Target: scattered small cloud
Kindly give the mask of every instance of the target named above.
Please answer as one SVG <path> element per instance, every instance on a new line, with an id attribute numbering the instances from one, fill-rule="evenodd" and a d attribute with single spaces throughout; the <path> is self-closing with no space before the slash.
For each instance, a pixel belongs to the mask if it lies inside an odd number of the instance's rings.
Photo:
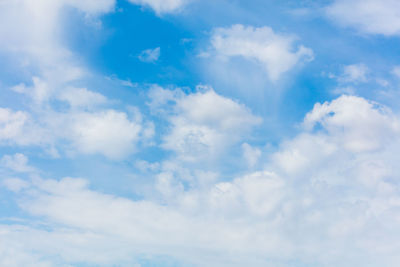
<path id="1" fill-rule="evenodd" d="M 147 63 L 154 63 L 159 60 L 160 54 L 160 47 L 156 47 L 158 48 L 151 49 L 147 49 L 141 52 L 138 57 L 140 61 Z"/>
<path id="2" fill-rule="evenodd" d="M 338 81 L 342 83 L 364 83 L 368 81 L 368 74 L 369 70 L 367 66 L 365 64 L 359 63 L 361 64 L 355 64 L 344 66 L 343 71 L 343 73 L 338 77 Z"/>

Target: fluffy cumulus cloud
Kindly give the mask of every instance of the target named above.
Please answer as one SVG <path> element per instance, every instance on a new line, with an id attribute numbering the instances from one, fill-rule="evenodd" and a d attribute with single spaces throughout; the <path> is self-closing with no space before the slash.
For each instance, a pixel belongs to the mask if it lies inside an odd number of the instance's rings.
<path id="1" fill-rule="evenodd" d="M 226 28 L 218 28 L 214 29 L 211 39 L 211 48 L 209 53 L 214 53 L 219 57 L 226 60 L 235 57 L 241 57 L 247 60 L 256 62 L 264 69 L 271 81 L 277 81 L 281 75 L 295 67 L 298 63 L 309 61 L 313 59 L 313 54 L 312 50 L 302 45 L 298 46 L 295 45 L 296 38 L 294 36 L 276 33 L 269 27 L 263 27 L 257 28 L 250 26 L 244 26 L 239 24 Z"/>
<path id="2" fill-rule="evenodd" d="M 382 148 L 385 143 L 389 142 L 400 133 L 400 125 L 398 119 L 386 108 L 375 103 L 367 101 L 365 99 L 353 96 L 343 96 L 329 103 L 316 104 L 313 111 L 306 115 L 304 123 L 308 129 L 317 124 L 321 124 L 326 131 L 332 136 L 337 137 L 342 143 L 345 148 L 353 152 L 360 151 L 368 151 Z"/>
<path id="3" fill-rule="evenodd" d="M 203 158 L 209 158 L 218 155 L 229 145 L 232 145 L 238 142 L 248 134 L 253 127 L 261 123 L 261 118 L 253 115 L 249 109 L 242 104 L 217 94 L 213 89 L 199 87 L 199 91 L 195 93 L 187 95 L 179 91 L 173 92 L 160 88 L 154 89 L 151 93 L 153 107 L 165 103 L 165 101 L 174 102 L 173 107 L 171 112 L 166 116 L 171 125 L 169 133 L 164 138 L 163 147 L 167 149 L 175 151 L 181 158 L 189 161 L 193 161 Z"/>
<path id="4" fill-rule="evenodd" d="M 400 2 L 396 0 L 336 0 L 326 8 L 327 15 L 336 23 L 340 25 L 353 28 L 363 33 L 372 34 L 380 34 L 388 36 L 399 35 L 400 33 Z"/>
<path id="5" fill-rule="evenodd" d="M 128 113 L 110 109 L 102 109 L 91 112 L 79 111 L 72 111 L 65 113 L 56 113 L 50 114 L 43 119 L 42 130 L 49 133 L 47 142 L 50 142 L 52 149 L 66 149 L 69 153 L 96 154 L 100 154 L 112 159 L 120 159 L 130 155 L 136 152 L 136 146 L 139 142 L 147 140 L 152 137 L 153 132 L 151 123 L 145 122 L 141 118 Z M 32 143 L 32 145 L 38 145 L 43 147 L 41 143 Z"/>
<path id="6" fill-rule="evenodd" d="M 84 87 L 76 87 L 74 83 L 84 84 L 93 74 L 77 60 L 77 56 L 70 51 L 65 44 L 62 37 L 62 13 L 65 7 L 71 7 L 77 10 L 87 17 L 96 18 L 100 15 L 114 10 L 115 0 L 94 1 L 90 0 L 80 1 L 71 0 L 55 1 L 41 0 L 33 2 L 24 0 L 18 1 L 1 1 L 0 18 L 0 38 L 5 41 L 0 44 L 0 54 L 5 54 L 6 60 L 19 62 L 18 67 L 20 71 L 27 74 L 25 81 L 9 88 L 20 96 L 26 104 L 24 109 L 18 110 L 0 107 L 0 144 L 11 146 L 38 146 L 44 148 L 46 152 L 58 157 L 60 149 L 67 153 L 100 154 L 113 159 L 121 158 L 133 154 L 136 145 L 143 136 L 151 137 L 151 126 L 147 127 L 138 111 L 131 115 L 128 109 L 118 110 L 111 108 L 111 101 L 100 93 Z"/>
<path id="7" fill-rule="evenodd" d="M 177 190 L 169 196 L 175 200 L 167 203 L 151 200 L 134 200 L 93 191 L 85 179 L 67 178 L 59 180 L 33 178 L 29 181 L 9 181 L 4 185 L 12 191 L 17 191 L 20 207 L 33 216 L 43 218 L 49 223 L 46 230 L 30 226 L 14 225 L 1 225 L 1 242 L 7 242 L 14 249 L 2 249 L 3 260 L 36 260 L 38 264 L 47 259 L 49 266 L 65 263 L 85 262 L 100 265 L 117 264 L 126 265 L 133 264 L 144 255 L 168 256 L 182 263 L 215 266 L 242 266 L 247 263 L 256 266 L 285 266 L 289 264 L 335 266 L 374 265 L 388 266 L 400 260 L 397 252 L 400 247 L 398 239 L 400 215 L 398 211 L 400 203 L 398 178 L 400 173 L 396 167 L 399 159 L 397 151 L 400 147 L 399 118 L 383 107 L 360 97 L 342 96 L 335 100 L 317 105 L 304 118 L 304 130 L 292 139 L 282 143 L 277 151 L 265 160 L 264 170 L 251 172 L 227 181 L 217 180 L 204 187 Z M 201 120 L 203 111 L 196 111 L 190 118 Z M 199 93 L 200 98 L 205 97 L 213 92 Z"/>
<path id="8" fill-rule="evenodd" d="M 273 161 L 287 173 L 292 174 L 310 171 L 315 163 L 328 164 L 328 162 L 337 160 L 347 162 L 347 157 L 354 158 L 356 154 L 361 157 L 367 157 L 371 155 L 367 153 L 375 153 L 379 154 L 386 150 L 390 150 L 390 144 L 397 144 L 400 131 L 400 126 L 398 117 L 394 116 L 388 109 L 377 104 L 356 96 L 342 96 L 335 100 L 321 104 L 316 104 L 311 112 L 307 114 L 304 120 L 304 127 L 305 131 L 296 138 L 282 144 L 282 150 L 273 155 Z"/>
<path id="9" fill-rule="evenodd" d="M 70 152 L 88 154 L 101 154 L 112 159 L 119 159 L 134 153 L 136 144 L 141 141 L 147 140 L 153 136 L 152 124 L 144 120 L 140 112 L 132 107 L 132 111 L 120 111 L 102 106 L 109 101 L 106 97 L 98 93 L 82 88 L 68 88 L 59 94 L 48 98 L 46 102 L 37 105 L 35 95 L 28 98 L 34 103 L 32 108 L 28 111 L 14 111 L 10 109 L 0 108 L 0 140 L 4 146 L 34 146 L 41 147 L 54 156 L 58 156 L 57 148 L 65 148 Z M 68 104 L 68 108 L 60 112 L 47 101 L 58 100 Z"/>
<path id="10" fill-rule="evenodd" d="M 72 114 L 71 123 L 67 129 L 68 135 L 65 137 L 71 139 L 76 150 L 86 154 L 92 154 L 99 153 L 111 158 L 120 158 L 129 155 L 135 151 L 135 145 L 138 141 L 142 130 L 142 126 L 140 122 L 130 119 L 126 113 L 113 110 L 106 110 L 94 113 L 80 113 Z"/>

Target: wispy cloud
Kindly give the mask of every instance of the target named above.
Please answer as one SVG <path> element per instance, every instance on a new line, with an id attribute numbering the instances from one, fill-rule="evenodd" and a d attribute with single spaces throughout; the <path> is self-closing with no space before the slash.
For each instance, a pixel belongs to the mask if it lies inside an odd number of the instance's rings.
<path id="1" fill-rule="evenodd" d="M 151 49 L 147 49 L 141 52 L 138 57 L 140 61 L 148 63 L 152 63 L 157 62 L 160 56 L 160 47 L 156 47 L 158 48 Z"/>

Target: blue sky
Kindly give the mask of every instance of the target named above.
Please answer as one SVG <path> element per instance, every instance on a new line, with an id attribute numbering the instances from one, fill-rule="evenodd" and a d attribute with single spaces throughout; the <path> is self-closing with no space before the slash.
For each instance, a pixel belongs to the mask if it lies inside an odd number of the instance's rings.
<path id="1" fill-rule="evenodd" d="M 399 266 L 400 241 L 400 172 L 398 168 L 400 143 L 400 45 L 400 3 L 396 0 L 339 0 L 303 1 L 251 0 L 246 1 L 176 0 L 1 0 L 0 8 L 0 266 L 324 266 Z"/>

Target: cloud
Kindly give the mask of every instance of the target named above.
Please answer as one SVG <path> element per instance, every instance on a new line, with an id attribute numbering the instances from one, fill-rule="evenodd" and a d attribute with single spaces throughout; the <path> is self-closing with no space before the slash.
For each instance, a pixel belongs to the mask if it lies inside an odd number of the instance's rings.
<path id="1" fill-rule="evenodd" d="M 318 124 L 322 126 L 324 130 L 337 139 L 345 149 L 355 152 L 372 151 L 370 150 L 380 149 L 397 135 L 400 131 L 400 122 L 388 109 L 373 102 L 368 101 L 362 98 L 353 96 L 342 96 L 330 103 L 316 104 L 311 112 L 306 115 L 304 122 L 305 127 L 309 129 Z"/>
<path id="2" fill-rule="evenodd" d="M 174 13 L 179 11 L 187 4 L 188 0 L 129 0 L 131 3 L 149 7 L 153 9 L 156 14 L 160 15 L 168 13 Z"/>
<path id="3" fill-rule="evenodd" d="M 398 78 L 400 78 L 400 66 L 397 66 L 393 67 L 393 68 L 391 72 L 391 74 Z"/>
<path id="4" fill-rule="evenodd" d="M 361 83 L 369 81 L 367 75 L 369 71 L 368 67 L 364 64 L 360 63 L 361 64 L 355 64 L 344 66 L 343 72 L 341 76 L 338 77 L 339 82 L 346 83 Z"/>
<path id="5" fill-rule="evenodd" d="M 231 266 L 286 266 L 290 265 L 353 266 L 385 266 L 398 265 L 400 244 L 399 152 L 400 146 L 399 117 L 384 106 L 356 96 L 343 96 L 331 101 L 317 104 L 306 116 L 299 134 L 279 144 L 271 155 L 264 157 L 260 148 L 244 143 L 261 120 L 242 104 L 219 94 L 209 88 L 199 88 L 193 93 L 155 88 L 151 92 L 150 110 L 168 130 L 160 131 L 162 148 L 173 152 L 169 161 L 155 162 L 137 161 L 137 167 L 143 170 L 149 193 L 144 196 L 123 197 L 101 191 L 82 178 L 43 179 L 35 175 L 28 179 L 1 177 L 1 196 L 15 197 L 15 214 L 27 219 L 0 218 L 0 266 L 72 266 L 79 265 L 112 266 L 136 266 L 142 261 L 172 260 L 182 265 Z M 4 53 L 15 53 L 16 59 L 26 58 L 35 68 L 31 84 L 19 84 L 12 90 L 24 94 L 28 101 L 28 111 L 0 108 L 0 144 L 51 146 L 82 154 L 100 154 L 112 159 L 120 159 L 134 153 L 137 145 L 154 135 L 154 124 L 145 121 L 137 108 L 113 109 L 109 100 L 98 92 L 71 84 L 77 80 L 81 82 L 85 71 L 58 39 L 58 14 L 63 6 L 70 5 L 92 17 L 113 9 L 114 1 L 8 1 L 0 1 L 0 22 L 11 21 L 0 25 L 1 48 Z M 223 61 L 239 57 L 262 66 L 271 79 L 278 78 L 304 60 L 312 58 L 310 50 L 294 46 L 294 38 L 274 33 L 271 29 L 235 26 L 215 30 L 216 40 L 209 52 Z M 220 175 L 212 171 L 191 169 L 191 162 L 209 160 L 215 163 L 235 146 L 252 170 Z M 6 167 L 24 177 L 33 168 L 24 154 L 18 153 L 1 157 L 2 173 Z M 140 1 L 154 8 L 157 14 L 179 10 L 179 2 Z M 349 68 L 346 79 L 362 81 L 364 76 L 359 69 Z M 277 67 L 276 54 L 282 58 Z"/>
<path id="6" fill-rule="evenodd" d="M 141 52 L 139 56 L 138 57 L 140 61 L 148 63 L 153 63 L 157 61 L 159 59 L 160 55 L 160 47 L 156 47 L 158 48 L 151 49 L 147 49 Z"/>
<path id="7" fill-rule="evenodd" d="M 183 159 L 189 161 L 193 161 L 203 158 L 212 158 L 217 155 L 230 145 L 237 143 L 255 126 L 261 123 L 261 118 L 254 116 L 248 108 L 237 102 L 219 95 L 212 88 L 199 88 L 197 93 L 190 94 L 186 95 L 178 92 L 173 92 L 160 88 L 154 89 L 151 94 L 152 100 L 150 105 L 154 108 L 168 102 L 174 101 L 172 113 L 167 118 L 171 125 L 169 133 L 163 137 L 163 148 L 174 151 Z"/>
<path id="8" fill-rule="evenodd" d="M 95 14 L 107 13 L 113 11 L 116 1 L 114 0 L 87 0 L 83 1 L 79 0 L 64 0 L 65 4 L 69 5 L 89 14 Z"/>
<path id="9" fill-rule="evenodd" d="M 166 254 L 170 257 L 177 258 L 189 263 L 207 263 L 211 266 L 221 266 L 246 262 L 239 258 L 230 259 L 229 253 L 221 258 L 212 256 L 214 250 L 223 251 L 224 247 L 230 250 L 244 253 L 262 244 L 262 240 L 249 241 L 257 236 L 257 230 L 246 227 L 246 223 L 232 224 L 217 220 L 198 220 L 170 207 L 166 207 L 147 201 L 135 201 L 89 190 L 87 181 L 81 179 L 65 178 L 59 181 L 37 179 L 21 193 L 27 198 L 20 203 L 24 210 L 35 216 L 46 218 L 56 228 L 46 231 L 29 227 L 14 228 L 3 226 L 1 241 L 14 237 L 12 245 L 17 248 L 12 255 L 31 253 L 41 255 L 45 254 L 50 263 L 60 257 L 64 263 L 82 262 L 104 266 L 111 264 L 124 263 L 128 266 L 143 254 L 160 255 Z M 233 197 L 246 213 L 262 214 L 271 212 L 275 206 L 274 202 L 280 199 L 279 189 L 283 186 L 282 181 L 267 173 L 258 173 L 237 180 L 230 185 L 219 184 L 210 194 L 208 204 L 217 213 L 230 208 L 229 198 Z M 204 257 L 197 261 L 194 256 L 200 250 Z M 244 227 L 247 232 L 243 235 L 234 235 Z M 250 247 L 243 250 L 242 242 Z M 1 252 L 7 255 L 7 251 L 3 248 Z M 249 262 L 255 262 L 250 258 L 245 258 Z M 223 192 L 219 192 L 224 186 L 230 188 L 225 188 Z M 78 210 L 81 216 L 75 215 Z M 97 254 L 102 256 L 92 257 Z M 204 235 L 198 235 L 201 231 Z M 42 238 L 31 238 L 34 236 Z M 26 241 L 18 244 L 22 240 Z"/>
<path id="10" fill-rule="evenodd" d="M 91 91 L 85 88 L 80 88 L 70 87 L 65 89 L 61 92 L 57 98 L 63 101 L 64 101 L 68 102 L 71 107 L 90 107 L 107 103 L 107 98 L 99 93 Z"/>
<path id="11" fill-rule="evenodd" d="M 66 101 L 71 106 L 60 112 L 47 102 L 44 106 L 34 106 L 30 112 L 22 111 L 13 111 L 9 109 L 0 108 L 0 140 L 4 145 L 15 146 L 38 146 L 46 149 L 48 153 L 58 156 L 57 148 L 65 149 L 69 152 L 87 154 L 101 154 L 111 159 L 120 159 L 134 153 L 136 145 L 140 142 L 146 142 L 154 136 L 154 125 L 150 122 L 145 121 L 139 111 L 132 107 L 132 113 L 96 106 L 109 101 L 102 95 L 83 88 L 66 88 L 59 96 L 49 97 L 48 100 L 57 99 Z"/>
<path id="12" fill-rule="evenodd" d="M 249 167 L 254 167 L 257 163 L 258 162 L 261 155 L 261 151 L 259 148 L 253 147 L 250 145 L 246 143 L 244 143 L 242 144 L 243 156 L 245 160 L 246 160 Z"/>
<path id="13" fill-rule="evenodd" d="M 400 35 L 400 3 L 396 0 L 336 0 L 326 8 L 326 14 L 332 21 L 342 26 L 354 28 L 355 29 L 362 33 L 371 34 L 380 34 L 388 36 Z"/>
<path id="14" fill-rule="evenodd" d="M 214 29 L 211 39 L 211 47 L 205 56 L 216 56 L 223 60 L 228 60 L 235 57 L 240 57 L 258 64 L 262 67 L 267 74 L 270 80 L 275 81 L 279 79 L 281 75 L 290 70 L 300 63 L 313 60 L 313 54 L 312 50 L 301 45 L 295 46 L 295 42 L 296 38 L 290 35 L 279 34 L 274 32 L 270 27 L 261 27 L 257 28 L 250 26 L 245 26 L 238 24 L 227 28 L 218 28 Z"/>
<path id="15" fill-rule="evenodd" d="M 34 168 L 28 165 L 28 159 L 25 155 L 20 153 L 17 153 L 13 155 L 4 155 L 0 160 L 1 165 L 16 172 L 31 172 L 35 170 Z"/>
<path id="16" fill-rule="evenodd" d="M 13 111 L 9 109 L 4 108 L 0 108 L 0 142 L 7 145 L 20 145 L 24 146 L 29 145 L 46 143 L 48 133 L 39 126 L 34 123 L 29 113 L 22 111 Z"/>
<path id="17" fill-rule="evenodd" d="M 96 16 L 113 10 L 115 5 L 115 0 L 102 0 L 98 1 L 90 0 L 81 1 L 77 0 L 63 0 L 59 1 L 39 0 L 34 2 L 27 0 L 14 1 L 10 0 L 5 0 L 0 2 L 0 36 L 3 41 L 0 48 L 15 53 L 17 58 L 23 56 L 28 56 L 30 61 L 34 61 L 43 67 L 47 65 L 53 65 L 55 61 L 66 60 L 66 57 L 70 57 L 69 51 L 63 45 L 59 35 L 55 33 L 60 31 L 61 21 L 60 17 L 63 7 L 68 6 L 74 8 L 89 16 Z M 13 28 L 8 26 L 13 24 Z"/>
<path id="18" fill-rule="evenodd" d="M 50 265 L 79 262 L 104 266 L 112 264 L 132 265 L 143 255 L 151 255 L 150 260 L 164 254 L 186 265 L 229 266 L 286 266 L 294 262 L 299 265 L 350 266 L 389 266 L 400 262 L 397 251 L 400 247 L 399 238 L 399 186 L 397 181 L 400 174 L 398 167 L 400 140 L 398 132 L 399 118 L 384 107 L 360 97 L 342 96 L 332 101 L 316 105 L 304 118 L 304 130 L 292 139 L 280 144 L 276 152 L 265 160 L 264 170 L 247 173 L 226 181 L 218 179 L 202 187 L 180 187 L 164 174 L 160 189 L 179 189 L 166 194 L 172 201 L 136 200 L 103 193 L 92 190 L 86 179 L 64 178 L 60 180 L 35 178 L 19 189 L 16 197 L 21 208 L 32 216 L 45 220 L 47 227 L 43 229 L 34 226 L 2 225 L 0 243 L 5 242 L 14 249 L 12 253 L 0 244 L 0 253 L 16 260 L 20 254 L 42 260 L 44 254 Z M 216 97 L 212 91 L 207 91 L 185 96 L 175 100 L 182 106 L 201 102 L 208 98 L 224 102 L 228 109 L 240 110 L 240 104 Z M 188 117 L 201 122 L 212 111 L 194 109 Z"/>
<path id="19" fill-rule="evenodd" d="M 66 138 L 71 140 L 76 150 L 85 154 L 92 154 L 99 153 L 113 159 L 121 158 L 133 153 L 135 150 L 135 145 L 139 140 L 142 129 L 140 122 L 129 119 L 126 113 L 120 112 L 113 110 L 107 110 L 103 111 L 90 113 L 80 113 L 72 114 L 70 119 L 71 123 L 66 129 L 67 133 Z"/>
<path id="20" fill-rule="evenodd" d="M 3 180 L 3 185 L 9 190 L 16 193 L 20 192 L 23 189 L 29 188 L 30 186 L 31 185 L 27 182 L 21 179 L 15 178 L 8 178 Z"/>

